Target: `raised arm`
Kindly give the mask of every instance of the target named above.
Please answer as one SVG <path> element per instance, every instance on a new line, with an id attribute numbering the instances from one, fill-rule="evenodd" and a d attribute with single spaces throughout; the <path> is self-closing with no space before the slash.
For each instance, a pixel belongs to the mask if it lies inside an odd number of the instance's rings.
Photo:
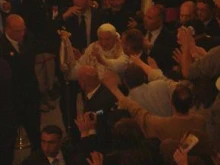
<path id="1" fill-rule="evenodd" d="M 105 86 L 113 93 L 118 100 L 119 106 L 119 107 L 123 109 L 127 109 L 132 117 L 135 119 L 147 137 L 147 134 L 148 136 L 147 124 L 150 118 L 155 117 L 152 115 L 150 115 L 148 111 L 144 109 L 136 102 L 132 100 L 127 97 L 125 97 L 123 93 L 118 89 L 119 79 L 117 75 L 113 72 L 107 72 L 105 75 L 105 76 L 102 81 Z"/>

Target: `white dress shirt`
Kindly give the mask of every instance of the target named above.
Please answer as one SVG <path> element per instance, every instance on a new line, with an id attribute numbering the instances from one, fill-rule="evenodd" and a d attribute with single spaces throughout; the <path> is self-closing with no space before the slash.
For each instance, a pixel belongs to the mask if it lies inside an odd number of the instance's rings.
<path id="1" fill-rule="evenodd" d="M 151 42 L 150 42 L 153 46 L 154 44 L 162 29 L 162 25 L 161 27 L 153 31 L 151 31 L 152 37 L 151 38 Z M 148 38 L 148 32 L 145 37 L 146 38 Z"/>
<path id="2" fill-rule="evenodd" d="M 163 28 L 161 25 L 161 27 L 153 31 L 151 31 L 152 36 L 151 39 L 150 44 L 153 46 L 162 29 Z M 146 38 L 148 38 L 148 34 L 150 33 L 147 33 L 145 37 Z M 150 51 L 150 50 L 148 50 L 147 52 L 149 55 Z"/>
<path id="3" fill-rule="evenodd" d="M 12 39 L 5 33 L 6 35 L 6 37 L 15 49 L 19 54 L 19 45 L 17 44 L 20 44 L 16 41 Z"/>
<path id="4" fill-rule="evenodd" d="M 86 95 L 89 100 L 90 100 L 95 93 L 99 88 L 101 85 L 100 83 L 94 90 L 90 92 Z"/>
<path id="5" fill-rule="evenodd" d="M 47 157 L 48 160 L 51 165 L 52 163 L 54 160 L 54 159 L 58 159 L 59 160 L 58 165 L 66 165 L 65 161 L 63 157 L 62 151 L 60 150 L 55 158 L 51 157 Z"/>

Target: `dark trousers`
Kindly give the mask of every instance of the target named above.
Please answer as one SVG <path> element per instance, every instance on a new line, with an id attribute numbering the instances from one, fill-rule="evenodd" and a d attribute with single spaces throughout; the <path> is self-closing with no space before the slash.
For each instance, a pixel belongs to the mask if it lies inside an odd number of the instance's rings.
<path id="1" fill-rule="evenodd" d="M 80 140 L 80 134 L 78 129 L 74 121 L 77 115 L 76 107 L 77 95 L 79 91 L 79 86 L 77 81 L 70 81 L 67 83 L 64 81 L 63 80 L 61 87 L 61 92 L 60 107 L 64 124 L 64 125 L 69 136 L 72 140 L 74 143 Z"/>

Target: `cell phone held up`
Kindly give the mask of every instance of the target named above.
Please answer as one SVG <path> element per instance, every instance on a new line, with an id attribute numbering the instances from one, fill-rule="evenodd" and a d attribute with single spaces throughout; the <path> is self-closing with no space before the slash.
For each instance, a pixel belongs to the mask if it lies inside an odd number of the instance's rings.
<path id="1" fill-rule="evenodd" d="M 90 113 L 89 116 L 91 120 L 94 120 L 95 119 L 95 115 L 98 116 L 105 114 L 104 113 L 104 111 L 103 110 L 99 110 L 94 113 Z"/>
<path id="2" fill-rule="evenodd" d="M 185 136 L 182 140 L 181 144 L 180 145 L 182 149 L 186 152 L 189 152 L 199 141 L 199 139 L 194 135 L 190 133 L 189 134 Z"/>

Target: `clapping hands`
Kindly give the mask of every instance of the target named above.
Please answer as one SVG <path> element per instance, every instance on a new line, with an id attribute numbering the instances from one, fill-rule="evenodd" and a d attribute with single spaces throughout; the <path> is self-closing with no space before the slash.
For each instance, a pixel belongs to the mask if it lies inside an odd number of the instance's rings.
<path id="1" fill-rule="evenodd" d="M 69 7 L 65 13 L 63 15 L 63 19 L 65 20 L 74 15 L 79 15 L 81 12 L 81 7 L 75 6 L 71 6 L 73 7 Z"/>
<path id="2" fill-rule="evenodd" d="M 77 117 L 75 121 L 76 124 L 79 129 L 79 130 L 81 134 L 81 138 L 84 137 L 89 136 L 89 131 L 91 130 L 95 130 L 96 125 L 97 121 L 97 117 L 95 113 L 91 112 L 87 112 L 85 113 L 77 116 Z"/>

